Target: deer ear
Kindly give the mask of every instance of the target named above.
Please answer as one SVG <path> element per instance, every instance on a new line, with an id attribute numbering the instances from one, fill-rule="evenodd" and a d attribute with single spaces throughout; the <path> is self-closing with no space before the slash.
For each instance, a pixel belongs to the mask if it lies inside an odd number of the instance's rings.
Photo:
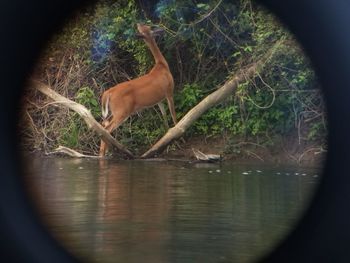
<path id="1" fill-rule="evenodd" d="M 153 37 L 158 36 L 160 36 L 164 34 L 165 30 L 161 28 L 157 28 L 153 30 L 152 31 L 152 35 Z"/>
<path id="2" fill-rule="evenodd" d="M 135 37 L 138 38 L 142 39 L 146 37 L 142 34 L 137 32 L 136 34 L 135 32 Z"/>

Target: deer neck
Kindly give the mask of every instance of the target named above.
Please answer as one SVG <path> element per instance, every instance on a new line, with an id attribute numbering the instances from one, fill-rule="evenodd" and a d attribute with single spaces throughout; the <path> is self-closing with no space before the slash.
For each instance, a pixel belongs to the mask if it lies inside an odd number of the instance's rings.
<path id="1" fill-rule="evenodd" d="M 146 40 L 145 41 L 151 52 L 154 58 L 156 64 L 164 64 L 167 68 L 168 66 L 168 64 L 166 60 L 161 52 L 158 47 L 154 39 L 155 38 L 151 38 Z"/>

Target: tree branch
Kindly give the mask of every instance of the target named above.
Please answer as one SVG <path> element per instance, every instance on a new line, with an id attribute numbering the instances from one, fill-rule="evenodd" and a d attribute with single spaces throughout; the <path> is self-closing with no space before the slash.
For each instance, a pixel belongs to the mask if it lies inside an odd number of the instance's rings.
<path id="1" fill-rule="evenodd" d="M 117 148 L 118 151 L 123 154 L 129 158 L 134 158 L 134 155 L 124 146 L 115 140 L 108 131 L 103 128 L 94 118 L 91 113 L 87 108 L 80 104 L 66 98 L 57 93 L 53 90 L 47 85 L 39 81 L 35 80 L 30 80 L 30 85 L 34 87 L 42 93 L 46 95 L 52 99 L 57 103 L 62 105 L 74 111 L 80 115 L 86 123 L 90 129 L 94 130 L 106 143 Z"/>

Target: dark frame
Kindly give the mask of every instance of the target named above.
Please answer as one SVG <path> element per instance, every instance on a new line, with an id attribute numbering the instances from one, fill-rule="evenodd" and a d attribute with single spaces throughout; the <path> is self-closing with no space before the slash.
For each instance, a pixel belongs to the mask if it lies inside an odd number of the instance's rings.
<path id="1" fill-rule="evenodd" d="M 290 29 L 296 36 L 310 58 L 319 77 L 324 93 L 328 111 L 329 131 L 329 148 L 323 176 L 310 207 L 293 232 L 269 255 L 262 261 L 267 262 L 350 262 L 350 210 L 347 205 L 350 198 L 350 176 L 346 173 L 350 160 L 350 129 L 347 123 L 350 117 L 350 2 L 343 0 L 283 0 L 260 0 L 263 4 L 275 13 Z M 80 0 L 50 1 L 39 0 L 35 1 L 13 0 L 0 3 L 1 50 L 0 77 L 2 86 L 0 100 L 0 119 L 3 125 L 0 131 L 0 160 L 1 174 L 0 197 L 0 241 L 1 259 L 5 262 L 72 262 L 76 261 L 46 232 L 44 227 L 40 225 L 24 192 L 20 178 L 21 162 L 18 151 L 18 138 L 16 134 L 16 126 L 20 107 L 19 100 L 26 76 L 49 35 L 58 28 L 71 13 L 87 1 Z"/>

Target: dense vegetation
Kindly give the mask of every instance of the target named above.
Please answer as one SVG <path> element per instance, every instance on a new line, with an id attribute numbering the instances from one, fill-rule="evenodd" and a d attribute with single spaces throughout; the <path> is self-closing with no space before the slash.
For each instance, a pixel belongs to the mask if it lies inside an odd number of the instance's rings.
<path id="1" fill-rule="evenodd" d="M 273 55 L 266 63 L 263 70 L 252 79 L 240 84 L 236 93 L 221 104 L 208 111 L 186 133 L 186 140 L 196 137 L 214 138 L 220 137 L 225 139 L 226 147 L 223 151 L 230 152 L 240 151 L 237 143 L 242 141 L 262 145 L 273 145 L 283 137 L 294 137 L 299 144 L 324 146 L 326 131 L 325 110 L 315 75 L 303 53 L 291 34 L 267 11 L 249 0 L 238 0 L 180 1 L 162 0 L 152 4 L 147 1 L 119 1 L 103 0 L 96 5 L 82 10 L 56 35 L 52 39 L 41 57 L 33 74 L 38 79 L 52 86 L 61 94 L 83 104 L 90 109 L 97 120 L 101 120 L 100 95 L 106 89 L 116 84 L 146 73 L 154 63 L 150 53 L 144 43 L 134 37 L 137 22 L 141 21 L 151 25 L 162 27 L 167 33 L 157 41 L 171 68 L 175 81 L 175 107 L 179 118 L 243 67 L 260 59 L 274 47 Z M 74 113 L 51 104 L 47 98 L 29 89 L 25 97 L 26 106 L 23 112 L 22 129 L 25 149 L 49 151 L 60 144 L 90 153 L 98 151 L 99 138 L 87 129 L 85 123 Z M 166 132 L 158 107 L 154 107 L 130 118 L 116 133 L 117 139 L 137 154 L 151 145 Z M 169 125 L 171 121 L 169 113 Z"/>

